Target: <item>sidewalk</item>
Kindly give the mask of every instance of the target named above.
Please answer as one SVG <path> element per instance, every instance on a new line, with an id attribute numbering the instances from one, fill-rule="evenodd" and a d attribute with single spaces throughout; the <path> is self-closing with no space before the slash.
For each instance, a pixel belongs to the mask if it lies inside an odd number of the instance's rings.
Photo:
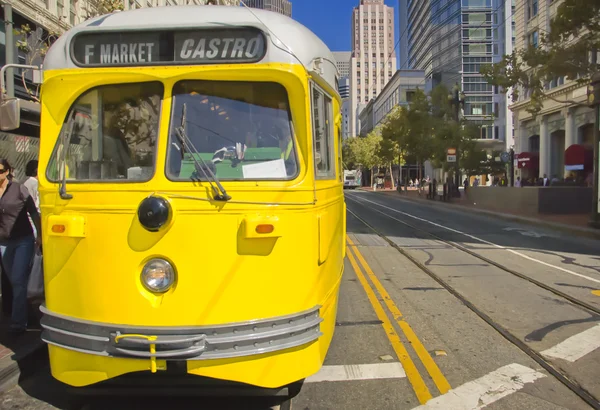
<path id="1" fill-rule="evenodd" d="M 590 218 L 589 214 L 575 214 L 569 215 L 529 213 L 525 212 L 508 211 L 504 209 L 489 207 L 483 209 L 467 199 L 461 189 L 461 198 L 454 198 L 449 202 L 443 202 L 439 200 L 430 200 L 426 198 L 426 191 L 421 194 L 414 188 L 402 193 L 389 189 L 376 191 L 383 194 L 395 196 L 414 201 L 424 202 L 433 206 L 442 206 L 466 212 L 474 212 L 497 218 L 502 219 L 520 222 L 588 237 L 600 239 L 600 229 L 596 229 L 589 227 L 588 223 Z M 360 189 L 367 191 L 372 191 L 372 188 L 365 187 Z"/>
<path id="2" fill-rule="evenodd" d="M 41 329 L 39 325 L 39 305 L 29 305 L 29 329 L 24 334 L 13 334 L 9 332 L 10 317 L 6 315 L 0 316 L 0 393 L 14 387 L 18 381 L 26 360 L 32 357 L 34 353 L 41 351 L 45 346 L 40 337 L 41 333 Z"/>

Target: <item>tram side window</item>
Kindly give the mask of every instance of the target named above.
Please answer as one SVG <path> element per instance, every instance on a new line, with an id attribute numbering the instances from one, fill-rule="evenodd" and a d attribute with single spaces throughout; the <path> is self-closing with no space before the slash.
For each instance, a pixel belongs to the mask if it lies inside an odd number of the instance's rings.
<path id="1" fill-rule="evenodd" d="M 335 171 L 333 163 L 333 136 L 332 113 L 332 100 L 319 89 L 313 86 L 312 93 L 313 125 L 313 138 L 315 158 L 316 174 L 317 178 L 324 179 L 335 178 Z"/>
<path id="2" fill-rule="evenodd" d="M 159 129 L 159 120 L 164 87 L 161 82 L 145 82 L 147 83 L 124 84 L 102 86 L 89 90 L 77 99 L 67 114 L 47 171 L 48 180 L 58 181 L 62 175 L 63 161 L 66 162 L 66 179 L 70 181 L 112 181 L 117 180 L 138 182 L 150 180 L 154 174 L 155 167 L 156 145 Z M 62 155 L 66 148 L 66 158 Z"/>

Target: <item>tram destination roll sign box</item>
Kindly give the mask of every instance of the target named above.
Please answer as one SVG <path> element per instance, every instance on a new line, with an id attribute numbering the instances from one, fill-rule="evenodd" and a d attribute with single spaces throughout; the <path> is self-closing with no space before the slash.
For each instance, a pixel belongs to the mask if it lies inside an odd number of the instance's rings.
<path id="1" fill-rule="evenodd" d="M 239 29 L 179 30 L 156 32 L 104 32 L 82 33 L 75 36 L 72 42 L 71 52 L 72 58 L 76 65 L 84 67 L 135 66 L 185 64 L 245 63 L 261 61 L 266 52 L 266 42 L 264 34 L 258 29 L 244 27 Z"/>

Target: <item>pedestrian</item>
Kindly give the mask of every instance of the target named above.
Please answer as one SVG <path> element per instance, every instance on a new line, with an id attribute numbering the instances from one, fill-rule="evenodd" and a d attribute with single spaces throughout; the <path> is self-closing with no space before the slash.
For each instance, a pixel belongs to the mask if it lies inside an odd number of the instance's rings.
<path id="1" fill-rule="evenodd" d="M 23 184 L 28 190 L 33 199 L 39 214 L 40 212 L 40 206 L 38 186 L 38 160 L 31 160 L 26 164 L 26 168 L 25 172 L 27 177 Z M 37 231 L 30 216 L 29 218 L 30 222 L 34 231 L 34 235 L 37 235 Z"/>
<path id="2" fill-rule="evenodd" d="M 39 212 L 39 204 L 38 177 L 38 160 L 30 160 L 26 165 L 25 171 L 27 178 L 23 183 L 30 193 Z"/>
<path id="3" fill-rule="evenodd" d="M 0 159 L 0 252 L 3 267 L 10 282 L 13 294 L 10 332 L 19 333 L 27 331 L 27 287 L 35 245 L 41 245 L 41 223 L 39 214 L 34 201 L 28 190 L 23 184 L 13 181 L 12 168 L 6 159 Z M 28 216 L 32 218 L 37 233 L 35 236 Z"/>

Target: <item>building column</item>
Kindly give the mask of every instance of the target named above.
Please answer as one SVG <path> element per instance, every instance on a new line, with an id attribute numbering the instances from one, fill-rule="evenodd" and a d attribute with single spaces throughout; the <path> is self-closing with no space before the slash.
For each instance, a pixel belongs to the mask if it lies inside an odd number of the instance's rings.
<path id="1" fill-rule="evenodd" d="M 578 143 L 577 138 L 577 131 L 575 125 L 575 113 L 573 109 L 566 109 L 563 114 L 565 118 L 565 150 L 569 148 L 572 145 Z M 564 176 L 567 177 L 569 173 L 565 168 L 564 172 Z"/>
<path id="2" fill-rule="evenodd" d="M 550 161 L 551 161 L 550 150 L 550 136 L 548 130 L 547 117 L 542 116 L 540 120 L 540 131 L 539 136 L 540 140 L 539 161 L 539 177 L 542 178 L 545 173 L 549 179 L 551 166 Z"/>
<path id="3" fill-rule="evenodd" d="M 519 122 L 517 139 L 518 137 L 517 146 L 515 147 L 517 153 L 525 152 L 529 151 L 529 136 L 524 122 Z"/>

